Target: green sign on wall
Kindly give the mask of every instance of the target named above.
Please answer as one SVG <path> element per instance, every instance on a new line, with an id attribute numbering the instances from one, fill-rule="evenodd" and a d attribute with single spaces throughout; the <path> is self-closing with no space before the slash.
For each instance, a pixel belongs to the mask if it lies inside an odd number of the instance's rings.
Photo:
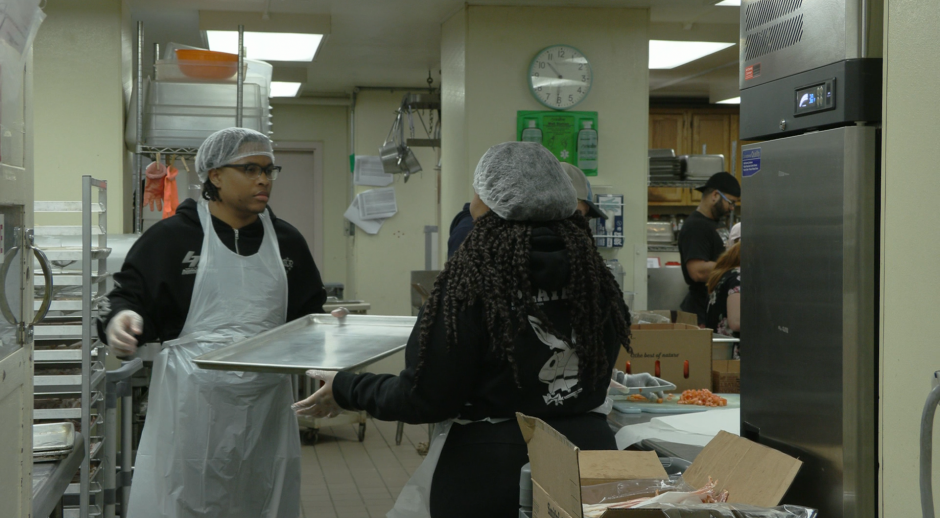
<path id="1" fill-rule="evenodd" d="M 517 111 L 517 140 L 540 142 L 561 161 L 570 163 L 580 168 L 587 176 L 595 176 L 599 173 L 597 169 L 598 155 L 598 119 L 597 112 L 557 111 Z"/>

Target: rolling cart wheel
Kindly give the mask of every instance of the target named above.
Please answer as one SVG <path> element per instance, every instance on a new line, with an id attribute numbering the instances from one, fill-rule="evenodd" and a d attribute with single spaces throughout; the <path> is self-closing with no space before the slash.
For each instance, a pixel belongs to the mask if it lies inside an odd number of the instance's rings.
<path id="1" fill-rule="evenodd" d="M 301 443 L 308 445 L 315 445 L 318 441 L 319 429 L 312 429 L 308 428 L 300 432 L 301 438 Z"/>
<path id="2" fill-rule="evenodd" d="M 359 442 L 363 442 L 365 437 L 366 425 L 366 423 L 362 422 L 364 423 L 360 423 L 359 427 L 358 438 Z"/>

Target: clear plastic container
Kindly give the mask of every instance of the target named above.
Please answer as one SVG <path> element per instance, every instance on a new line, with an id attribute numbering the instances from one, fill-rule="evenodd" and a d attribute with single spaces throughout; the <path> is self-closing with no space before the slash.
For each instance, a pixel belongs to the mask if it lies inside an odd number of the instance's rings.
<path id="1" fill-rule="evenodd" d="M 149 83 L 149 90 L 144 109 L 144 143 L 149 146 L 166 147 L 198 147 L 206 137 L 219 130 L 236 125 L 237 86 L 233 83 L 159 82 Z M 266 133 L 271 130 L 268 115 L 268 100 L 262 93 L 262 88 L 260 84 L 245 83 L 243 93 L 243 127 Z M 133 131 L 134 126 L 129 124 L 129 128 Z"/>
<path id="2" fill-rule="evenodd" d="M 674 234 L 673 235 L 672 226 L 670 222 L 667 221 L 663 222 L 647 222 L 647 241 L 651 243 L 672 243 Z"/>

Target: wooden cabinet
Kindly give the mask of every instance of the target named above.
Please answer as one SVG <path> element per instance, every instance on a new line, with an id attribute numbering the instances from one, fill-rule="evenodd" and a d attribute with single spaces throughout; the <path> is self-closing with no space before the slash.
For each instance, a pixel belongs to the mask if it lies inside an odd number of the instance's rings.
<path id="1" fill-rule="evenodd" d="M 665 148 L 674 149 L 677 155 L 700 154 L 704 151 L 708 154 L 722 154 L 725 158 L 725 167 L 730 170 L 731 166 L 732 142 L 738 140 L 738 112 L 736 108 L 653 108 L 649 111 L 649 149 Z M 648 194 L 648 204 L 652 206 L 696 206 L 702 198 L 699 192 L 689 188 L 673 188 L 651 187 Z M 740 141 L 735 148 L 739 157 L 735 161 L 735 175 L 740 180 Z"/>
<path id="2" fill-rule="evenodd" d="M 673 149 L 678 150 L 687 148 L 686 142 L 687 134 L 685 129 L 688 125 L 685 113 L 651 113 L 649 119 L 649 149 Z M 650 187 L 648 194 L 648 203 L 659 205 L 679 205 L 683 204 L 686 189 L 678 188 L 662 188 Z"/>

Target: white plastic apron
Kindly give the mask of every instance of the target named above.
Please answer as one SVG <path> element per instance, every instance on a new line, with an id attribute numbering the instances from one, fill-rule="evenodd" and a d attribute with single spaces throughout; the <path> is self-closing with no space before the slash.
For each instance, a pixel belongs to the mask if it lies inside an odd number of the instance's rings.
<path id="1" fill-rule="evenodd" d="M 261 216 L 265 234 L 258 253 L 244 258 L 229 250 L 217 237 L 206 202 L 199 202 L 198 211 L 205 234 L 190 309 L 180 338 L 169 342 L 154 362 L 147 419 L 137 456 L 130 496 L 129 518 L 208 518 L 299 518 L 300 514 L 300 444 L 297 420 L 289 406 L 293 402 L 290 379 L 287 375 L 206 370 L 198 368 L 191 360 L 200 355 L 286 323 L 287 282 L 273 225 L 267 212 Z"/>

